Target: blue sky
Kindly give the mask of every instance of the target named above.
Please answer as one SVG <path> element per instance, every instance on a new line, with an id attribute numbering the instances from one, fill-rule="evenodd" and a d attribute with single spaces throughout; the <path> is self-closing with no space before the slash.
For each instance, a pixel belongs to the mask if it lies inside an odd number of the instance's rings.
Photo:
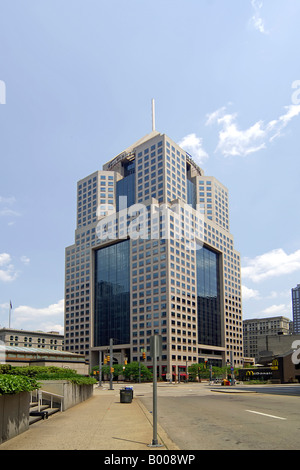
<path id="1" fill-rule="evenodd" d="M 242 260 L 243 308 L 244 319 L 277 315 L 291 316 L 291 288 L 300 283 L 299 157 L 300 93 L 299 29 L 300 5 L 299 0 L 152 0 L 103 1 L 99 0 L 33 0 L 8 2 L 0 0 L 0 273 L 0 326 L 8 326 L 9 300 L 13 305 L 11 326 L 15 328 L 63 331 L 64 249 L 74 241 L 77 181 L 98 169 L 107 161 L 151 130 L 151 99 L 156 98 L 156 128 L 186 148 L 207 174 L 215 176 L 230 190 L 230 228 Z"/>

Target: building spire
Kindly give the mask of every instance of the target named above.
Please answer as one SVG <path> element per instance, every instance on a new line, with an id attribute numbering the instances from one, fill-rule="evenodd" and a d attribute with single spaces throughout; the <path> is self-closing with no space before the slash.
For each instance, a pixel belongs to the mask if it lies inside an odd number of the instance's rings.
<path id="1" fill-rule="evenodd" d="M 155 101 L 156 100 L 152 99 L 152 131 L 155 131 Z"/>

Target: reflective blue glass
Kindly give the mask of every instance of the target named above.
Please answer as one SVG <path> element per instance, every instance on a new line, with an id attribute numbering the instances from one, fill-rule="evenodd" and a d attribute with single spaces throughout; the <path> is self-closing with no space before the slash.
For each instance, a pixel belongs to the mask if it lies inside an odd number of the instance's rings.
<path id="1" fill-rule="evenodd" d="M 95 301 L 94 324 L 94 346 L 101 346 L 109 345 L 110 338 L 114 338 L 116 344 L 126 344 L 130 343 L 130 243 L 128 239 L 119 243 L 100 249 L 95 252 Z"/>
<path id="2" fill-rule="evenodd" d="M 204 344 L 216 346 L 221 346 L 221 314 L 220 291 L 219 255 L 219 254 L 203 246 L 196 251 L 197 275 L 197 303 L 198 325 L 198 341 L 200 344 Z"/>
<path id="3" fill-rule="evenodd" d="M 127 205 L 128 209 L 131 205 L 135 204 L 135 173 L 132 173 L 117 182 L 116 187 L 116 210 L 118 213 L 120 209 L 125 209 L 125 207 L 120 207 L 120 202 L 119 197 L 122 196 L 126 196 L 127 198 Z"/>
<path id="4" fill-rule="evenodd" d="M 196 208 L 196 188 L 194 183 L 187 178 L 186 180 L 187 182 L 187 203 L 191 205 L 195 210 Z"/>

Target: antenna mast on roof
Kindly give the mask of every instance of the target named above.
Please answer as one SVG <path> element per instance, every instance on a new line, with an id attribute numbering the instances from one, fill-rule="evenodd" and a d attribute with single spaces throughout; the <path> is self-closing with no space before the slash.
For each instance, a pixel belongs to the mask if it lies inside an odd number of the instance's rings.
<path id="1" fill-rule="evenodd" d="M 155 131 L 155 102 L 153 98 L 152 101 L 152 131 Z"/>

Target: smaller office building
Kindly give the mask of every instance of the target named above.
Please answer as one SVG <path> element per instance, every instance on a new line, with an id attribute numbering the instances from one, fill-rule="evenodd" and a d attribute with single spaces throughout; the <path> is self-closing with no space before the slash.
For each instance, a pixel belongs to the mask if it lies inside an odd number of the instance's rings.
<path id="1" fill-rule="evenodd" d="M 36 348 L 32 347 L 8 346 L 0 344 L 0 364 L 9 364 L 12 366 L 50 366 L 61 367 L 76 370 L 77 373 L 81 375 L 89 375 L 89 365 L 86 361 L 84 355 L 76 354 L 68 352 L 55 350 Z"/>
<path id="2" fill-rule="evenodd" d="M 57 350 L 61 351 L 64 347 L 64 336 L 55 331 L 47 332 L 26 330 L 20 329 L 4 328 L 0 328 L 0 340 L 7 346 L 13 346 L 43 349 Z"/>
<path id="3" fill-rule="evenodd" d="M 285 336 L 290 334 L 291 328 L 291 323 L 290 319 L 282 316 L 275 316 L 277 317 L 261 318 L 251 319 L 243 321 L 243 331 L 244 357 L 250 358 L 254 358 L 257 363 L 259 360 L 259 351 L 269 348 L 267 346 L 261 347 L 261 341 L 268 343 L 268 338 L 271 336 Z"/>

